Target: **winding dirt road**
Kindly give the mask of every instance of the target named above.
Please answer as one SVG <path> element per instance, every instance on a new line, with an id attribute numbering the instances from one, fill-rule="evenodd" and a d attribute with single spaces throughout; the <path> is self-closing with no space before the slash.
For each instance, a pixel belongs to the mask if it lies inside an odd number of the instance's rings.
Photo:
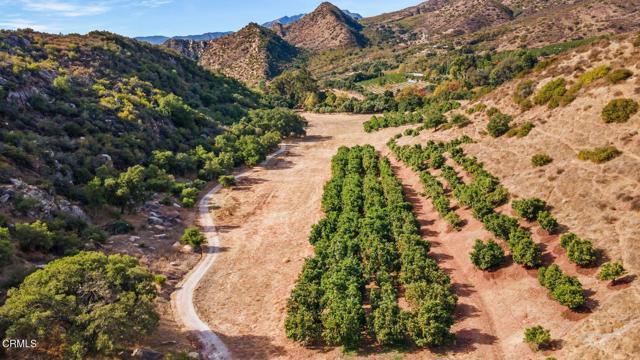
<path id="1" fill-rule="evenodd" d="M 217 230 L 210 212 L 210 207 L 212 196 L 222 189 L 222 185 L 217 185 L 208 192 L 198 203 L 198 216 L 200 225 L 207 240 L 207 246 L 201 260 L 183 280 L 174 295 L 173 304 L 176 314 L 186 330 L 194 334 L 200 342 L 200 353 L 205 360 L 230 360 L 232 356 L 222 340 L 200 318 L 194 306 L 193 295 L 200 281 L 213 265 L 216 260 L 220 241 Z M 286 143 L 277 151 L 268 157 L 260 166 L 265 166 L 274 158 L 285 152 L 287 148 Z M 235 174 L 237 180 L 250 174 L 252 170 L 251 169 Z"/>

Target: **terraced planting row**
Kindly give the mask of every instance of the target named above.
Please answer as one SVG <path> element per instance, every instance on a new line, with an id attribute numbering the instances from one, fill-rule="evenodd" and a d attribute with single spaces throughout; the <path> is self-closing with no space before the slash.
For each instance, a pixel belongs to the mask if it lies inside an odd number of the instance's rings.
<path id="1" fill-rule="evenodd" d="M 288 301 L 285 327 L 287 336 L 306 345 L 341 345 L 348 349 L 358 348 L 362 343 L 374 341 L 381 345 L 405 344 L 410 343 L 420 347 L 441 345 L 451 340 L 450 328 L 453 323 L 453 313 L 457 302 L 449 278 L 428 255 L 431 245 L 421 238 L 418 225 L 410 204 L 405 200 L 401 184 L 395 177 L 388 159 L 379 156 L 372 146 L 341 147 L 332 160 L 332 178 L 325 185 L 322 204 L 325 217 L 313 226 L 309 239 L 315 250 L 315 256 L 306 260 L 297 282 Z M 399 301 L 400 294 L 404 294 L 404 301 Z"/>
<path id="2" fill-rule="evenodd" d="M 411 124 L 415 124 L 422 123 L 421 129 L 434 128 L 447 123 L 447 119 L 443 114 L 449 111 L 456 109 L 460 107 L 460 103 L 456 101 L 452 101 L 432 100 L 432 102 L 424 105 L 416 111 L 410 112 L 401 111 L 387 112 L 380 116 L 373 115 L 370 120 L 363 123 L 363 127 L 366 132 L 373 132 L 384 128 L 395 127 Z"/>
<path id="3" fill-rule="evenodd" d="M 447 195 L 455 197 L 459 205 L 471 208 L 474 217 L 483 223 L 485 228 L 498 238 L 504 240 L 515 262 L 529 268 L 538 268 L 541 264 L 541 252 L 539 246 L 533 240 L 529 230 L 519 225 L 518 220 L 494 210 L 507 202 L 509 198 L 508 190 L 502 186 L 497 178 L 485 170 L 482 164 L 476 158 L 467 156 L 459 146 L 472 140 L 468 136 L 446 143 L 428 142 L 426 146 L 414 145 L 399 146 L 394 138 L 387 144 L 398 159 L 419 173 L 425 187 L 425 194 L 429 196 L 438 212 L 455 228 L 460 229 L 450 220 L 452 211 Z M 540 284 L 549 290 L 551 296 L 565 306 L 574 309 L 584 305 L 586 300 L 582 286 L 577 278 L 564 274 L 556 264 L 546 268 L 542 267 L 538 271 Z M 529 221 L 537 220 L 542 228 L 553 234 L 558 225 L 543 200 L 535 199 L 524 199 L 512 201 L 513 210 L 520 216 Z M 567 250 L 570 261 L 582 266 L 591 265 L 595 259 L 595 251 L 590 241 L 582 239 L 571 232 L 562 236 L 562 246 Z M 483 262 L 479 253 L 487 249 L 486 256 L 495 256 L 497 252 L 490 241 L 489 245 L 480 244 L 472 255 L 473 262 L 477 264 Z M 446 164 L 445 153 L 471 176 L 471 180 L 466 184 L 454 168 Z M 429 169 L 439 172 L 451 191 L 447 194 L 437 177 L 432 174 Z"/>

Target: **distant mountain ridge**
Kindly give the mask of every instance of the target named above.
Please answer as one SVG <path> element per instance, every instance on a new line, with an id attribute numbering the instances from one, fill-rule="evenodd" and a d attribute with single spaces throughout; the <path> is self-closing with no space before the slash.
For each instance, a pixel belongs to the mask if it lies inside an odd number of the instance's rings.
<path id="1" fill-rule="evenodd" d="M 164 43 L 169 40 L 183 40 L 204 41 L 213 40 L 227 35 L 233 32 L 210 32 L 205 34 L 195 35 L 180 36 L 168 37 L 159 35 L 155 36 L 150 36 L 136 37 L 133 39 L 149 43 L 156 45 L 160 45 Z"/>
<path id="2" fill-rule="evenodd" d="M 233 33 L 231 30 L 226 32 L 210 32 L 198 35 L 175 36 L 171 37 L 159 35 L 151 36 L 142 36 L 133 38 L 136 40 L 158 45 L 163 44 L 169 40 L 182 40 L 205 41 L 213 40 Z M 287 25 L 297 21 L 304 17 L 307 13 L 303 13 L 291 16 L 286 16 L 261 24 L 262 27 L 271 28 L 274 24 L 278 23 L 283 25 Z M 357 13 L 350 12 L 349 10 L 340 10 L 345 14 L 356 20 L 362 19 L 364 17 Z"/>
<path id="3" fill-rule="evenodd" d="M 272 29 L 285 40 L 294 46 L 308 50 L 315 51 L 365 46 L 368 40 L 362 35 L 361 31 L 363 27 L 353 16 L 346 13 L 329 2 L 323 2 L 312 12 L 304 16 L 299 20 L 286 25 L 279 23 L 274 23 Z"/>

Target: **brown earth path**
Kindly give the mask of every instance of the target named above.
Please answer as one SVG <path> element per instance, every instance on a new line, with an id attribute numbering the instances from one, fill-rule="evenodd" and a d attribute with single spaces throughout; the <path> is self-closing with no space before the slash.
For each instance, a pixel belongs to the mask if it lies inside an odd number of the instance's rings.
<path id="1" fill-rule="evenodd" d="M 305 259 L 314 252 L 307 240 L 310 227 L 321 218 L 320 201 L 324 183 L 330 178 L 330 160 L 340 145 L 371 144 L 386 154 L 386 140 L 405 128 L 388 129 L 372 134 L 363 133 L 361 123 L 370 116 L 304 114 L 310 123 L 307 137 L 290 145 L 287 152 L 268 166 L 256 169 L 233 189 L 220 191 L 211 198 L 211 209 L 221 237 L 217 262 L 201 282 L 194 296 L 199 315 L 229 348 L 234 359 L 350 359 L 356 356 L 342 354 L 339 349 L 307 349 L 287 339 L 283 327 L 287 299 Z M 511 264 L 490 274 L 475 270 L 467 256 L 476 238 L 487 239 L 490 234 L 465 210 L 458 210 L 459 215 L 469 222 L 461 232 L 449 232 L 446 224 L 434 210 L 429 200 L 419 195 L 422 190 L 417 174 L 394 161 L 395 169 L 402 182 L 423 226 L 423 235 L 434 244 L 432 253 L 451 276 L 460 299 L 453 331 L 458 339 L 456 345 L 436 352 L 409 350 L 403 353 L 380 353 L 373 349 L 357 356 L 377 359 L 419 359 L 442 358 L 471 359 L 519 359 L 537 358 L 521 341 L 524 327 L 540 323 L 551 330 L 555 338 L 565 335 L 583 316 L 563 316 L 566 310 L 547 296 L 547 291 L 537 283 L 536 273 Z"/>

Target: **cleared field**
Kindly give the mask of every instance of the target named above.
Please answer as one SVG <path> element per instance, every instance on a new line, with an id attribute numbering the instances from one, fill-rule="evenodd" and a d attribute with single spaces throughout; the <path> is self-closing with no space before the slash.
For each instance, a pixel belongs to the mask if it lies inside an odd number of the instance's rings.
<path id="1" fill-rule="evenodd" d="M 625 331 L 634 329 L 633 310 L 623 306 L 622 299 L 634 303 L 635 286 L 629 289 L 607 289 L 605 284 L 596 281 L 594 272 L 579 273 L 577 268 L 567 262 L 556 237 L 545 236 L 535 225 L 532 229 L 535 241 L 547 245 L 544 255 L 551 256 L 569 273 L 578 275 L 596 305 L 591 313 L 573 313 L 550 298 L 535 277 L 536 272 L 511 263 L 492 273 L 485 273 L 473 268 L 468 254 L 476 238 L 488 239 L 493 236 L 463 208 L 455 211 L 468 222 L 460 232 L 452 232 L 428 199 L 420 195 L 423 190 L 418 175 L 394 160 L 394 170 L 405 187 L 406 196 L 414 205 L 415 213 L 422 226 L 423 237 L 432 242 L 432 254 L 449 273 L 454 283 L 459 300 L 453 332 L 456 336 L 456 344 L 436 351 L 409 349 L 402 353 L 392 352 L 385 353 L 375 346 L 368 346 L 363 353 L 345 355 L 335 348 L 307 349 L 286 338 L 283 325 L 286 314 L 286 304 L 305 258 L 313 254 L 313 248 L 308 241 L 309 229 L 322 217 L 320 202 L 324 184 L 330 177 L 330 160 L 340 145 L 372 144 L 385 155 L 393 159 L 385 145 L 386 140 L 405 128 L 393 128 L 366 135 L 361 125 L 369 116 L 329 115 L 304 114 L 310 123 L 307 138 L 291 144 L 287 153 L 267 167 L 258 169 L 239 183 L 234 189 L 221 191 L 212 198 L 211 209 L 221 237 L 217 262 L 198 288 L 195 297 L 198 311 L 211 328 L 226 344 L 235 359 L 339 359 L 343 358 L 408 359 L 450 358 L 463 359 L 494 359 L 531 358 L 535 355 L 521 342 L 524 328 L 539 323 L 551 329 L 553 339 L 567 338 L 554 344 L 560 349 L 552 355 L 573 354 L 577 348 L 590 346 L 587 342 L 608 348 L 622 342 L 623 354 L 633 354 L 634 341 L 626 343 L 617 336 L 609 336 L 619 326 Z M 579 231 L 585 228 L 569 222 L 565 216 L 571 210 L 569 205 L 551 201 L 561 221 L 588 237 L 592 234 Z M 487 164 L 513 193 L 523 195 L 510 177 L 493 165 Z M 573 332 L 588 330 L 591 337 L 574 338 Z M 603 354 L 587 351 L 596 358 L 603 358 Z M 524 194 L 542 196 L 535 191 Z M 412 141 L 425 141 L 422 136 Z M 605 323 L 604 318 L 616 320 Z"/>

